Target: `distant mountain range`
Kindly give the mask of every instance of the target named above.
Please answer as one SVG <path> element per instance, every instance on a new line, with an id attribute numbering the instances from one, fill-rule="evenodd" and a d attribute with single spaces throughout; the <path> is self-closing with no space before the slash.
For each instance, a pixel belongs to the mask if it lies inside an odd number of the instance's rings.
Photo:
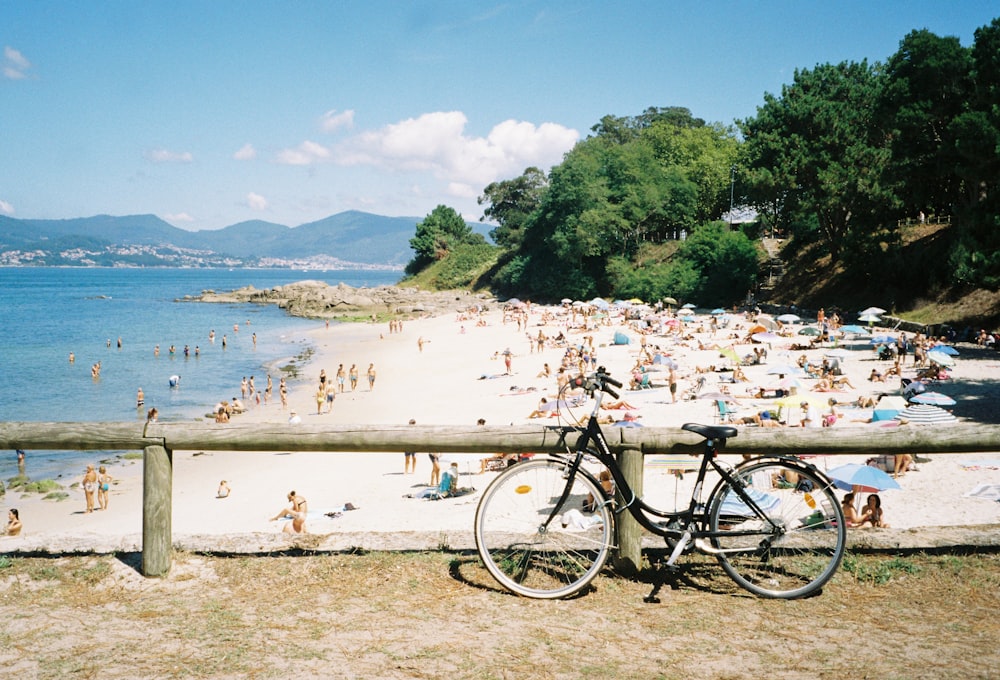
<path id="1" fill-rule="evenodd" d="M 320 220 L 294 227 L 263 221 L 249 221 L 210 231 L 188 231 L 174 227 L 155 215 L 99 216 L 61 220 L 17 219 L 0 215 L 0 266 L 173 266 L 196 267 L 285 267 L 315 269 L 348 268 L 401 268 L 414 256 L 409 243 L 421 218 L 381 216 L 357 211 L 346 211 Z M 485 234 L 489 226 L 477 223 L 469 223 L 477 232 Z"/>

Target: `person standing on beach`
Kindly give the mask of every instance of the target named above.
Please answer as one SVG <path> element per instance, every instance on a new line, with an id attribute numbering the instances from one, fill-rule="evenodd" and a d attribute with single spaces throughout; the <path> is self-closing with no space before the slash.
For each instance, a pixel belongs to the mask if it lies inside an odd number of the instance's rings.
<path id="1" fill-rule="evenodd" d="M 344 393 L 345 385 L 345 373 L 343 363 L 339 363 L 336 374 L 336 378 L 338 389 L 340 393 Z"/>
<path id="2" fill-rule="evenodd" d="M 286 382 L 284 376 L 282 376 L 279 383 L 279 393 L 282 407 L 282 411 L 286 409 L 288 404 L 288 391 Z"/>
<path id="3" fill-rule="evenodd" d="M 336 388 L 333 383 L 328 381 L 326 385 L 325 392 L 326 401 L 327 407 L 327 413 L 332 412 L 334 401 L 336 397 Z"/>
<path id="4" fill-rule="evenodd" d="M 317 405 L 317 414 L 321 414 L 323 406 L 326 400 L 326 391 L 323 385 L 321 383 L 315 394 L 315 397 Z"/>
<path id="5" fill-rule="evenodd" d="M 98 501 L 101 510 L 108 510 L 110 484 L 112 479 L 104 466 L 100 466 L 98 477 L 98 489 L 97 493 Z"/>
<path id="6" fill-rule="evenodd" d="M 370 392 L 373 390 L 376 378 L 376 372 L 373 363 L 370 363 L 367 372 L 367 378 L 369 385 Z"/>
<path id="7" fill-rule="evenodd" d="M 358 370 L 356 364 L 352 364 L 349 370 L 349 379 L 352 391 L 352 392 L 356 390 L 357 385 L 358 381 Z"/>
<path id="8" fill-rule="evenodd" d="M 266 385 L 264 393 L 264 403 L 265 407 L 268 404 L 273 392 L 273 385 L 272 380 L 270 374 L 267 374 L 266 379 Z"/>
<path id="9" fill-rule="evenodd" d="M 431 464 L 431 476 L 429 486 L 436 487 L 440 484 L 440 474 L 441 472 L 439 462 L 440 454 L 436 453 L 428 453 Z"/>
<path id="10" fill-rule="evenodd" d="M 97 473 L 95 471 L 93 465 L 87 465 L 86 471 L 82 483 L 83 489 L 85 494 L 86 508 L 86 513 L 92 513 L 94 508 L 95 495 L 97 491 L 98 481 Z"/>
<path id="11" fill-rule="evenodd" d="M 404 452 L 404 474 L 415 473 L 416 456 L 416 452 Z M 412 426 L 416 424 L 416 419 L 410 419 L 408 424 Z"/>

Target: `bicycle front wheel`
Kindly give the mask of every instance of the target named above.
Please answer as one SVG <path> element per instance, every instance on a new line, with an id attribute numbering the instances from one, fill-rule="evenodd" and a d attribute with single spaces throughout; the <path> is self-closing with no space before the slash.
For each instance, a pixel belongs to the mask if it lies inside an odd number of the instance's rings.
<path id="1" fill-rule="evenodd" d="M 720 483 L 709 501 L 710 528 L 713 533 L 711 549 L 728 575 L 742 587 L 762 597 L 791 599 L 813 595 L 835 574 L 844 553 L 846 541 L 846 527 L 841 507 L 833 492 L 831 483 L 815 469 L 780 460 L 772 460 L 751 464 L 734 471 L 735 479 L 749 499 L 749 503 L 727 482 Z"/>
<path id="2" fill-rule="evenodd" d="M 486 568 L 499 583 L 512 592 L 527 597 L 549 599 L 571 596 L 587 586 L 603 568 L 609 553 L 613 534 L 613 514 L 598 483 L 581 469 L 575 476 L 565 502 L 556 514 L 556 505 L 567 487 L 569 467 L 565 462 L 553 460 L 537 460 L 514 465 L 499 475 L 486 489 L 477 508 L 475 523 L 475 535 L 478 552 Z"/>

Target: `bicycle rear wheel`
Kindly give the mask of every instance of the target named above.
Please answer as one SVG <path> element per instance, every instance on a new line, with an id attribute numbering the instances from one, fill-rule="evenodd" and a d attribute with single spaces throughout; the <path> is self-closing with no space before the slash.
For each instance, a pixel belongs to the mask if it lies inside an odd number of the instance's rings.
<path id="1" fill-rule="evenodd" d="M 499 583 L 512 592 L 527 597 L 549 599 L 571 596 L 587 586 L 603 568 L 609 553 L 613 534 L 613 514 L 598 483 L 582 470 L 576 474 L 568 496 L 557 517 L 551 516 L 567 485 L 568 464 L 554 460 L 539 460 L 520 463 L 501 473 L 485 490 L 476 512 L 475 535 L 478 552 L 486 568 Z"/>
<path id="2" fill-rule="evenodd" d="M 710 553 L 715 554 L 724 570 L 742 587 L 762 597 L 793 599 L 815 594 L 835 574 L 845 550 L 846 528 L 841 507 L 833 492 L 831 483 L 816 470 L 777 459 L 751 464 L 737 470 L 734 475 L 761 513 L 753 510 L 728 482 L 722 482 L 709 500 L 710 529 L 718 534 L 712 538 Z"/>

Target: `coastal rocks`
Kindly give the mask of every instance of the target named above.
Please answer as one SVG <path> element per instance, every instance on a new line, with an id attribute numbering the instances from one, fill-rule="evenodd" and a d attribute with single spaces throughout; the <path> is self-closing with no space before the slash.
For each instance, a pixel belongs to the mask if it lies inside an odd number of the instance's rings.
<path id="1" fill-rule="evenodd" d="M 467 291 L 455 291 L 433 292 L 395 286 L 381 286 L 373 288 L 354 288 L 343 283 L 333 286 L 321 281 L 306 280 L 268 289 L 258 289 L 251 285 L 228 292 L 203 291 L 201 295 L 185 297 L 183 301 L 268 304 L 274 304 L 291 315 L 309 318 L 328 318 L 378 314 L 435 315 L 460 311 L 475 305 L 485 305 L 494 301 L 492 297 Z"/>

